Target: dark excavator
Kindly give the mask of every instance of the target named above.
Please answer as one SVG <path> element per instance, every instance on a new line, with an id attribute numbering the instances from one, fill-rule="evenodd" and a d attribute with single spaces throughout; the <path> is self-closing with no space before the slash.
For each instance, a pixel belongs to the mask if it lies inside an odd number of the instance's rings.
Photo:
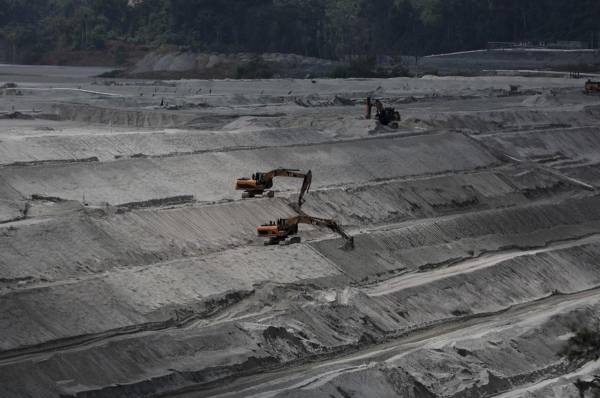
<path id="1" fill-rule="evenodd" d="M 376 109 L 376 118 L 381 125 L 388 126 L 395 128 L 398 128 L 398 124 L 401 120 L 401 116 L 399 112 L 395 108 L 389 107 L 384 107 L 383 103 L 378 99 L 373 102 L 370 97 L 368 97 L 366 103 L 367 106 L 366 119 L 371 119 L 372 112 L 372 108 L 375 107 Z"/>
<path id="2" fill-rule="evenodd" d="M 273 181 L 275 177 L 303 178 L 303 182 L 298 200 L 298 206 L 301 207 L 304 202 L 304 195 L 309 191 L 312 180 L 312 173 L 310 170 L 307 172 L 303 172 L 299 170 L 279 168 L 268 172 L 257 172 L 250 178 L 241 178 L 237 180 L 235 186 L 236 190 L 243 190 L 242 198 L 252 198 L 259 195 L 261 196 L 266 194 L 267 197 L 274 197 L 275 192 L 270 189 L 273 187 Z"/>
<path id="3" fill-rule="evenodd" d="M 354 249 L 354 238 L 348 235 L 335 220 L 313 217 L 301 212 L 298 216 L 285 219 L 280 219 L 276 222 L 271 222 L 257 227 L 257 233 L 259 237 L 268 238 L 264 245 L 296 244 L 301 242 L 301 238 L 297 236 L 299 224 L 305 224 L 326 227 L 338 234 L 346 241 L 342 248 L 345 250 L 350 250 Z"/>
<path id="4" fill-rule="evenodd" d="M 599 93 L 600 93 L 600 81 L 595 81 L 589 80 L 585 82 L 584 91 L 586 94 Z"/>

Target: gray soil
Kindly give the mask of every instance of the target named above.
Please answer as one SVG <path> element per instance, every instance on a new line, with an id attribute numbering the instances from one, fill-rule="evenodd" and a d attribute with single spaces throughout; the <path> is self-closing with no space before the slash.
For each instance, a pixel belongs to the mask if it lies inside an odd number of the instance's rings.
<path id="1" fill-rule="evenodd" d="M 582 80 L 517 76 L 325 80 L 119 80 L 94 78 L 98 69 L 1 66 L 0 82 L 17 84 L 0 92 L 0 397 L 368 397 L 580 397 L 572 381 L 600 374 L 600 362 L 571 363 L 557 355 L 571 335 L 573 325 L 592 327 L 600 322 L 600 97 L 582 94 Z M 233 188 L 234 179 L 278 167 L 312 169 L 315 177 L 303 211 L 316 216 L 337 218 L 355 239 L 355 251 L 341 251 L 342 240 L 324 228 L 301 226 L 302 244 L 266 248 L 255 235 L 256 225 L 295 214 L 298 181 L 277 179 L 275 197 L 243 200 Z M 397 108 L 404 117 L 397 130 L 364 119 L 364 98 L 370 94 Z"/>

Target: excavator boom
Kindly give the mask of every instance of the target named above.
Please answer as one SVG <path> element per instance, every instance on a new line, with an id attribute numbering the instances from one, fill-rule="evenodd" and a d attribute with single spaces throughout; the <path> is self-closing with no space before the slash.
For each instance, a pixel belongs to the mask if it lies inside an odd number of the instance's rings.
<path id="1" fill-rule="evenodd" d="M 298 223 L 302 223 L 307 224 L 326 227 L 338 234 L 346 241 L 346 245 L 348 245 L 353 248 L 354 246 L 354 241 L 353 237 L 349 236 L 343 229 L 335 220 L 331 219 L 326 219 L 309 216 L 303 213 L 298 216 Z"/>
<path id="2" fill-rule="evenodd" d="M 276 169 L 266 174 L 271 174 L 273 178 L 274 177 L 281 177 L 300 178 L 305 178 L 305 177 L 307 173 L 303 173 L 302 171 L 295 169 L 286 169 L 280 168 L 282 169 Z"/>

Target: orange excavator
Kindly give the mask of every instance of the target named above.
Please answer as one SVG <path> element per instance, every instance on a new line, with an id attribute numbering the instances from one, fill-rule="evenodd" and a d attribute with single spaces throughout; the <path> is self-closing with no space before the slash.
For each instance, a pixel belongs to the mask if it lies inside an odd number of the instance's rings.
<path id="1" fill-rule="evenodd" d="M 257 227 L 257 233 L 259 237 L 268 238 L 264 245 L 294 244 L 301 242 L 301 237 L 295 236 L 298 232 L 299 224 L 304 224 L 327 227 L 342 237 L 346 242 L 342 248 L 346 250 L 350 250 L 354 249 L 354 238 L 345 233 L 341 226 L 334 220 L 314 217 L 301 213 L 297 216 L 285 219 L 280 219 L 276 222 L 271 222 Z"/>
<path id="2" fill-rule="evenodd" d="M 236 190 L 245 190 L 242 194 L 242 198 L 252 198 L 258 195 L 264 195 L 266 191 L 266 197 L 274 197 L 274 193 L 271 189 L 273 186 L 273 178 L 278 177 L 302 178 L 303 182 L 298 200 L 298 206 L 302 206 L 304 202 L 304 195 L 309 191 L 312 180 L 312 173 L 310 170 L 306 173 L 299 170 L 279 168 L 268 172 L 257 172 L 250 178 L 241 178 L 237 180 L 235 186 Z"/>

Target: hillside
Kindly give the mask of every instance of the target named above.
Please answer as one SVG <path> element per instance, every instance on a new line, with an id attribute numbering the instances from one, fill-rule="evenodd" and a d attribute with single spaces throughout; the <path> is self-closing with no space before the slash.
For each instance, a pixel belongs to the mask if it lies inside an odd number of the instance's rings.
<path id="1" fill-rule="evenodd" d="M 600 35 L 595 16 L 600 15 L 600 3 L 592 0 L 540 0 L 536 1 L 498 0 L 380 0 L 376 2 L 364 0 L 220 0 L 216 1 L 148 0 L 133 3 L 124 0 L 0 0 L 0 55 L 4 62 L 35 63 L 90 63 L 92 59 L 103 64 L 127 64 L 139 59 L 144 52 L 168 46 L 181 50 L 205 52 L 291 53 L 306 56 L 338 60 L 354 56 L 397 55 L 422 55 L 484 48 L 488 42 L 540 41 L 545 42 L 571 40 L 580 41 L 586 46 L 598 46 Z"/>

